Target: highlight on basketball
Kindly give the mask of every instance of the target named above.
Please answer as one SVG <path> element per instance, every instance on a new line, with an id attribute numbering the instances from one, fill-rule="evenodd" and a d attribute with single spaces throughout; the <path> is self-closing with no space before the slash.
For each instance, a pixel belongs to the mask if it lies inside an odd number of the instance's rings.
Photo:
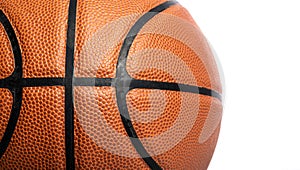
<path id="1" fill-rule="evenodd" d="M 191 169 L 203 170 L 207 169 L 216 146 L 221 124 L 222 112 L 223 90 L 219 67 L 216 61 L 214 51 L 187 10 L 176 1 L 156 0 L 151 1 L 141 0 L 114 1 L 108 0 L 76 0 L 62 1 L 6 0 L 0 2 L 0 151 L 0 169 L 155 169 Z"/>

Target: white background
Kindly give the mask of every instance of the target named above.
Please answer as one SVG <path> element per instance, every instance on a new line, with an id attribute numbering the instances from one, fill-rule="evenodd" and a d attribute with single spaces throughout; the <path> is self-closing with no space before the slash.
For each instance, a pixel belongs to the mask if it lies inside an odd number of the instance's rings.
<path id="1" fill-rule="evenodd" d="M 300 63 L 300 0 L 181 0 L 177 0 L 188 9 L 216 50 L 222 63 L 226 81 L 226 100 L 221 131 L 219 141 L 212 161 L 209 170 L 300 170 Z"/>

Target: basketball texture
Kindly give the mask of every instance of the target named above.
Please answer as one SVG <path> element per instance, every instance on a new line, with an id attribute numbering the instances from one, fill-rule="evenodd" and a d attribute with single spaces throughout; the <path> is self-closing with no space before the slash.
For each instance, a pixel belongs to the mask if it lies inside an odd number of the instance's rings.
<path id="1" fill-rule="evenodd" d="M 153 0 L 77 0 L 63 1 L 57 0 L 49 1 L 27 0 L 1 0 L 0 5 L 0 157 L 0 169 L 192 169 L 203 170 L 207 169 L 215 148 L 219 132 L 222 113 L 222 89 L 217 66 L 209 44 L 188 12 L 177 1 Z"/>

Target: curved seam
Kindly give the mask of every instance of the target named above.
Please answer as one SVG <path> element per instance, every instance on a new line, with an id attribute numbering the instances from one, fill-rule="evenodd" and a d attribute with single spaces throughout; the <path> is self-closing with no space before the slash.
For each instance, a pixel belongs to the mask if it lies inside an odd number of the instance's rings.
<path id="1" fill-rule="evenodd" d="M 0 10 L 0 22 L 3 26 L 6 32 L 10 42 L 14 57 L 15 67 L 13 73 L 8 77 L 0 81 L 0 85 L 4 88 L 8 89 L 12 94 L 13 98 L 13 102 L 9 120 L 5 131 L 0 143 L 0 159 L 1 159 L 8 147 L 15 130 L 20 114 L 22 103 L 22 87 L 20 84 L 23 75 L 22 72 L 22 56 L 20 46 L 15 32 L 9 20 L 2 10 Z"/>
<path id="2" fill-rule="evenodd" d="M 121 48 L 118 59 L 115 84 L 116 89 L 117 103 L 119 110 L 122 122 L 127 133 L 130 139 L 132 144 L 137 152 L 148 166 L 152 169 L 158 169 L 158 170 L 162 169 L 154 159 L 152 158 L 143 145 L 136 132 L 133 126 L 129 113 L 127 106 L 126 99 L 127 94 L 130 90 L 130 83 L 134 80 L 128 73 L 126 69 L 126 63 L 129 51 L 133 42 L 138 34 L 145 24 L 158 14 L 163 11 L 174 5 L 178 3 L 175 1 L 167 1 L 152 9 L 140 18 L 136 22 L 132 27 L 126 37 Z"/>

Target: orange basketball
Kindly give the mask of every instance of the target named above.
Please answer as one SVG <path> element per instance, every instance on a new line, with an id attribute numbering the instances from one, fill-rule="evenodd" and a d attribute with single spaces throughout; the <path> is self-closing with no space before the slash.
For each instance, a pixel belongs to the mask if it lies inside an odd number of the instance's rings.
<path id="1" fill-rule="evenodd" d="M 219 132 L 222 112 L 222 89 L 217 66 L 209 44 L 188 12 L 177 1 L 155 0 L 129 0 L 123 1 L 101 0 L 40 1 L 36 0 L 2 0 L 0 4 L 0 155 L 0 169 L 193 169 L 202 170 L 207 169 L 215 148 Z"/>

